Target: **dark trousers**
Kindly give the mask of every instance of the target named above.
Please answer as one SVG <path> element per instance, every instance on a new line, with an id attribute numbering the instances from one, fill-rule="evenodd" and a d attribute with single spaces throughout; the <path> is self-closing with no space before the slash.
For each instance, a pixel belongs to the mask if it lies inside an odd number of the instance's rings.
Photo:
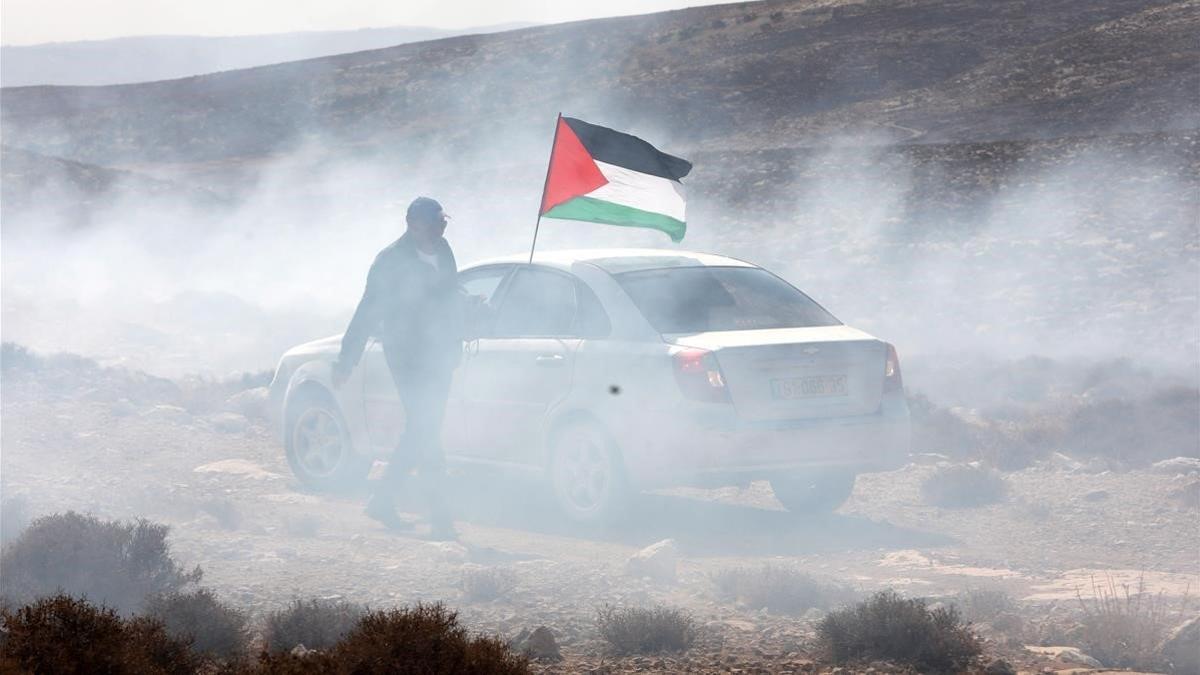
<path id="1" fill-rule="evenodd" d="M 413 469 L 417 469 L 417 477 L 424 502 L 429 511 L 430 521 L 434 526 L 449 526 L 452 520 L 445 500 L 445 459 L 441 441 L 443 423 L 453 370 L 443 365 L 425 360 L 394 358 L 388 354 L 387 362 L 405 414 L 405 430 L 387 465 L 385 472 L 375 491 L 375 498 L 394 502 L 395 495 L 399 493 Z"/>

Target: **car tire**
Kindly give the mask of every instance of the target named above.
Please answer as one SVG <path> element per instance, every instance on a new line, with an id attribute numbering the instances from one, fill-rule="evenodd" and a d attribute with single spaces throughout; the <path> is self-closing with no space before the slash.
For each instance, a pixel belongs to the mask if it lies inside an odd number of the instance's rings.
<path id="1" fill-rule="evenodd" d="M 294 474 L 305 486 L 318 491 L 345 491 L 360 485 L 365 481 L 372 462 L 355 454 L 344 420 L 332 396 L 322 390 L 311 390 L 301 394 L 297 400 L 289 404 L 286 418 L 285 451 L 288 462 Z"/>
<path id="2" fill-rule="evenodd" d="M 560 511 L 570 520 L 584 524 L 610 523 L 619 519 L 628 506 L 628 483 L 616 443 L 600 425 L 590 422 L 575 422 L 554 433 L 551 443 L 548 471 L 551 489 Z"/>
<path id="3" fill-rule="evenodd" d="M 789 475 L 774 477 L 770 481 L 775 497 L 789 512 L 801 514 L 825 514 L 833 512 L 845 502 L 852 493 L 856 478 L 856 473 L 848 471 L 825 471 L 806 474 Z"/>

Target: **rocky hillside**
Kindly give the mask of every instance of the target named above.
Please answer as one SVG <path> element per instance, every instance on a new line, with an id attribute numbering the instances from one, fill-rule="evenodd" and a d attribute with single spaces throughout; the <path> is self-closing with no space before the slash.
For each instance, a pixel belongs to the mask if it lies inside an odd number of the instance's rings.
<path id="1" fill-rule="evenodd" d="M 1190 0 L 1049 0 L 1001 2 L 982 0 L 786 0 L 725 5 L 456 38 L 167 82 L 100 88 L 31 87 L 5 90 L 2 105 L 3 134 L 9 144 L 46 154 L 105 165 L 194 162 L 263 157 L 314 144 L 341 154 L 377 149 L 418 151 L 434 143 L 444 152 L 459 152 L 485 139 L 542 133 L 560 109 L 629 129 L 650 130 L 677 149 L 774 147 L 820 143 L 831 133 L 873 131 L 891 140 L 975 141 L 1196 126 L 1194 94 L 1200 84 L 1197 3 Z"/>

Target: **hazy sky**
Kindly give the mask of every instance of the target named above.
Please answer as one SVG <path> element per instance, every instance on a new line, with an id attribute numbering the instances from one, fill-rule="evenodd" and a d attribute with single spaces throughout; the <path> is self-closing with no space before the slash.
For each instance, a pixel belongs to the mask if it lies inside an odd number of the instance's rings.
<path id="1" fill-rule="evenodd" d="M 0 41 L 7 45 L 109 38 L 136 35 L 184 34 L 189 35 L 236 35 L 316 30 L 334 30 L 403 25 L 459 28 L 513 22 L 535 22 L 550 23 L 606 16 L 637 14 L 708 4 L 719 4 L 715 0 L 391 0 L 171 0 L 1 0 L 0 5 Z"/>

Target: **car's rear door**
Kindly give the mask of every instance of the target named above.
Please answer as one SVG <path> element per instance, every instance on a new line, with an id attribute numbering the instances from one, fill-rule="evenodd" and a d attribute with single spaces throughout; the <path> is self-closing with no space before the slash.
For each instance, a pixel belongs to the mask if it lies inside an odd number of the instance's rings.
<path id="1" fill-rule="evenodd" d="M 580 341 L 576 319 L 578 304 L 577 280 L 568 274 L 546 268 L 520 267 L 505 285 L 489 331 L 469 346 L 469 354 L 465 364 L 464 409 L 468 416 L 471 454 L 480 459 L 509 463 L 535 465 L 540 463 L 541 438 L 546 411 L 570 392 L 575 353 Z"/>
<path id="2" fill-rule="evenodd" d="M 379 454 L 388 454 L 398 443 L 405 427 L 404 411 L 385 359 L 379 340 L 372 339 L 362 358 L 363 376 L 363 400 L 365 417 L 371 442 Z M 463 395 L 465 368 L 465 362 L 455 372 L 448 400 L 443 432 L 443 443 L 447 453 L 460 455 L 469 442 L 468 430 L 469 418 L 464 408 Z M 513 265 L 488 265 L 465 270 L 459 274 L 459 285 L 481 310 L 472 312 L 473 317 L 486 316 L 489 303 L 506 275 L 511 271 Z"/>

